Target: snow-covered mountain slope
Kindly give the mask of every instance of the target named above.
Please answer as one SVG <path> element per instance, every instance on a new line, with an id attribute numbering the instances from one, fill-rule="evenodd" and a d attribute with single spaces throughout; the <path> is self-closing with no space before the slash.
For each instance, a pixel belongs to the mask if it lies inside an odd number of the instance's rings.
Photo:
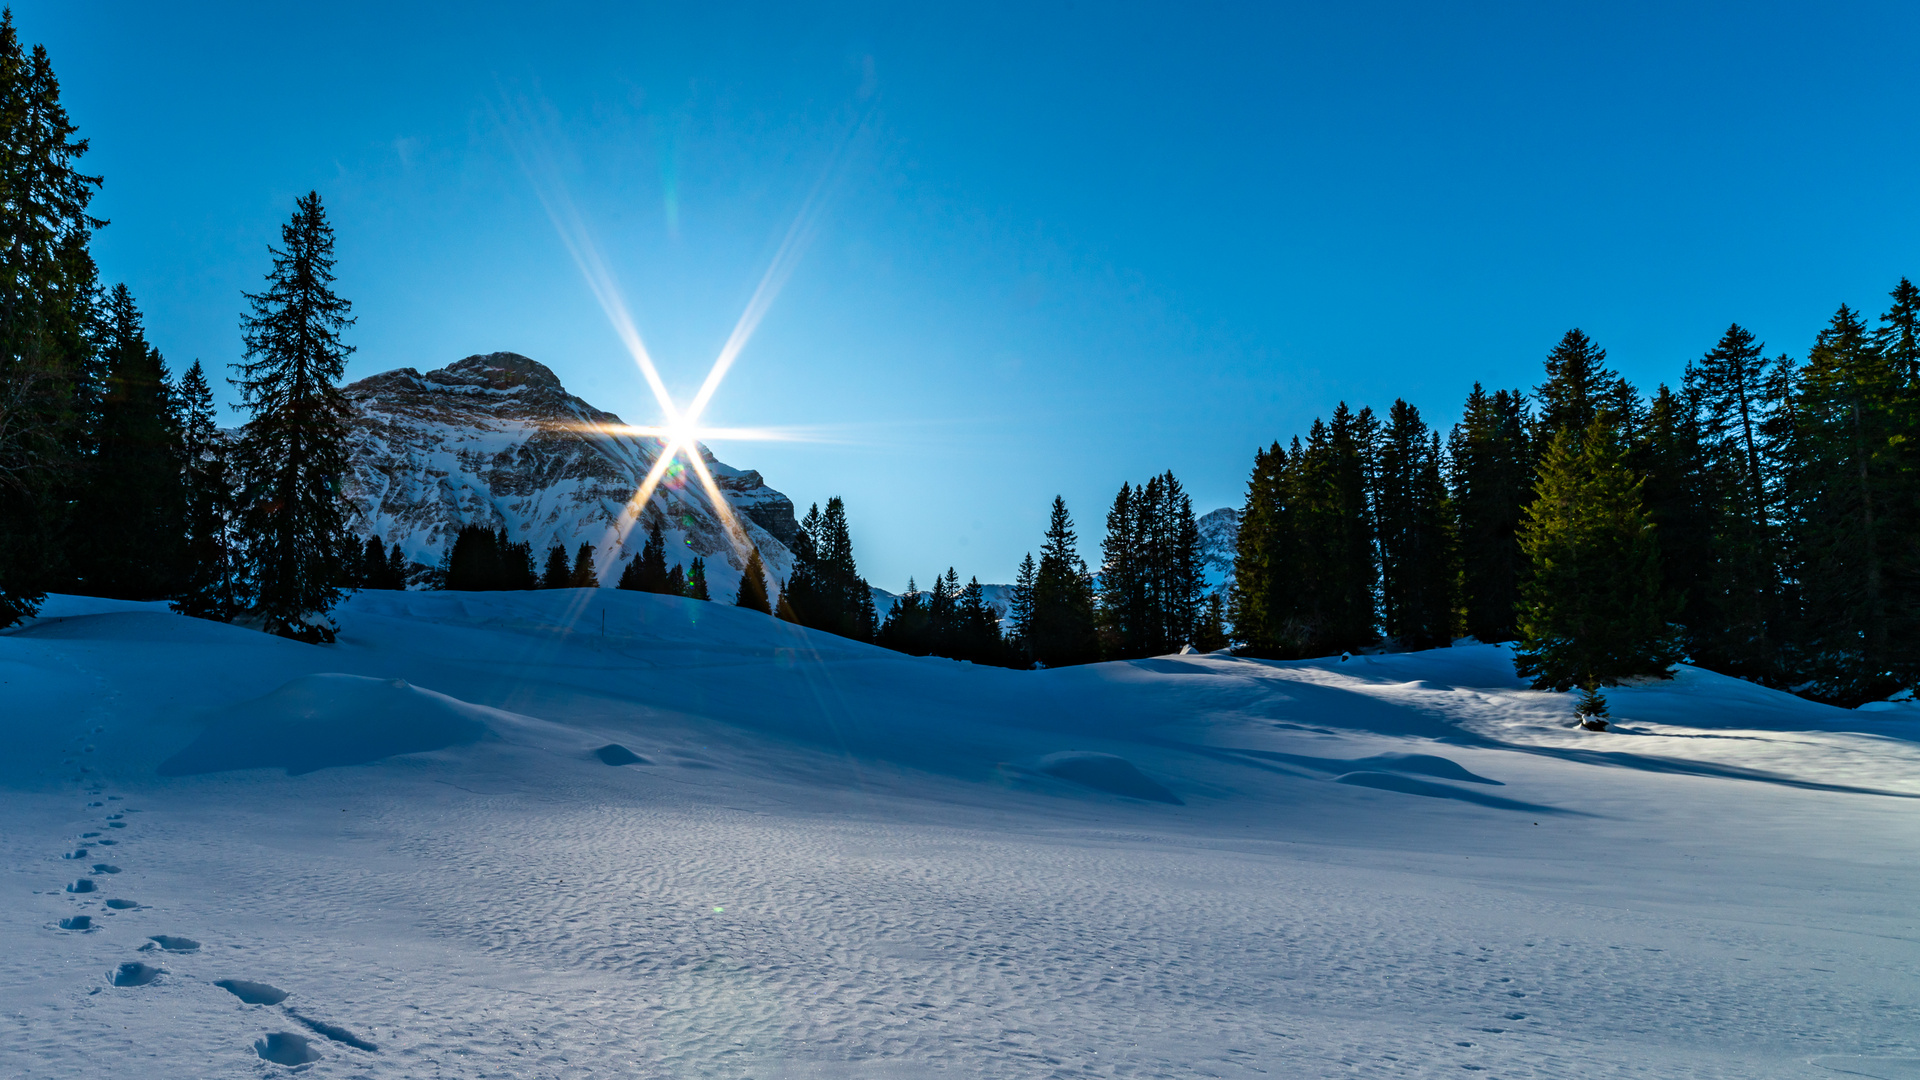
<path id="1" fill-rule="evenodd" d="M 1207 592 L 1220 592 L 1224 598 L 1233 581 L 1233 571 L 1239 528 L 1240 510 L 1224 506 L 1198 518 L 1199 548 L 1203 566 L 1203 573 Z"/>
<path id="2" fill-rule="evenodd" d="M 1190 655 L 1029 673 L 897 655 L 723 605 L 600 589 L 510 593 L 358 593 L 339 610 L 340 643 L 311 647 L 138 604 L 59 597 L 0 645 L 0 1072 L 16 1077 L 276 1077 L 305 1061 L 310 1077 L 1401 1077 L 1405 1076 L 1790 1078 L 1912 1075 L 1919 1029 L 1920 720 L 1829 708 L 1687 667 L 1675 681 L 1610 690 L 1616 731 L 1574 730 L 1570 697 L 1526 690 L 1499 646 L 1285 663 Z"/>
<path id="3" fill-rule="evenodd" d="M 745 560 L 728 537 L 695 476 L 674 474 L 659 490 L 636 526 L 623 527 L 623 512 L 656 458 L 660 443 L 653 439 L 593 430 L 596 425 L 621 425 L 621 419 L 570 395 L 548 368 L 523 356 L 505 352 L 471 356 L 424 375 L 409 367 L 371 376 L 344 388 L 353 409 L 351 464 L 344 490 L 353 507 L 355 532 L 398 543 L 414 562 L 436 566 L 462 525 L 505 526 L 513 539 L 532 541 L 538 562 L 553 543 L 572 553 L 583 542 L 593 545 L 602 581 L 610 584 L 645 541 L 647 523 L 658 520 L 667 539 L 670 563 L 705 557 L 713 596 L 733 596 Z M 791 570 L 790 542 L 798 529 L 790 499 L 765 485 L 759 473 L 721 464 L 703 447 L 704 459 L 772 573 L 783 581 Z"/>

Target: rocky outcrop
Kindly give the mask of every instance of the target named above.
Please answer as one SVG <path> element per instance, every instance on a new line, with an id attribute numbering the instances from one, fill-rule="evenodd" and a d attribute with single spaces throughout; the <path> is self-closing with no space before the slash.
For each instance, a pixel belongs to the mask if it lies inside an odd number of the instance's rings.
<path id="1" fill-rule="evenodd" d="M 411 561 L 436 566 L 459 529 L 468 523 L 506 529 L 514 540 L 531 541 L 539 558 L 554 543 L 572 553 L 583 542 L 593 546 L 603 583 L 612 584 L 629 557 L 641 550 L 649 523 L 659 522 L 667 539 L 669 564 L 704 557 L 714 598 L 732 597 L 744 560 L 692 472 L 676 465 L 635 522 L 627 506 L 662 448 L 658 440 L 619 432 L 622 421 L 568 393 L 550 369 L 522 355 L 503 352 L 472 356 L 424 374 L 408 367 L 375 375 L 343 388 L 353 411 L 346 496 L 353 507 L 355 532 L 398 543 Z M 759 473 L 722 464 L 703 446 L 700 453 L 750 540 L 778 578 L 785 579 L 793 561 L 787 544 L 799 530 L 790 499 L 766 485 Z"/>
<path id="2" fill-rule="evenodd" d="M 1240 510 L 1230 507 L 1224 507 L 1205 514 L 1197 520 L 1198 546 L 1203 575 L 1208 592 L 1220 591 L 1224 599 L 1232 583 L 1240 520 Z"/>

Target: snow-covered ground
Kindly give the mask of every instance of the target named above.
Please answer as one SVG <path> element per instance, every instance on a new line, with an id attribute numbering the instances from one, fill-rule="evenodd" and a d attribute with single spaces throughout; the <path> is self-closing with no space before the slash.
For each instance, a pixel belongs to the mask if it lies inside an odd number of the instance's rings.
<path id="1" fill-rule="evenodd" d="M 1674 682 L 1613 692 L 1616 732 L 1573 731 L 1568 698 L 1524 690 L 1493 646 L 1287 664 L 1191 655 L 1030 674 L 893 655 L 721 605 L 610 590 L 515 593 L 362 593 L 340 610 L 341 644 L 308 647 L 135 604 L 55 597 L 40 620 L 0 636 L 0 890 L 0 1075 L 32 1077 L 257 1077 L 303 1068 L 330 1077 L 844 1077 L 1265 1076 L 1920 1077 L 1920 722 L 1910 710 L 1848 713 L 1686 668 Z M 610 766 L 594 753 L 612 743 L 642 760 Z"/>

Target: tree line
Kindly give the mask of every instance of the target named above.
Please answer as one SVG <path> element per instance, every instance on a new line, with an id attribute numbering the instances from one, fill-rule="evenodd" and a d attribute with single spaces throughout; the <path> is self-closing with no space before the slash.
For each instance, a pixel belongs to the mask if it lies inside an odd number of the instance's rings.
<path id="1" fill-rule="evenodd" d="M 1644 396 L 1606 364 L 1606 352 L 1579 329 L 1568 331 L 1546 357 L 1544 381 L 1530 392 L 1474 386 L 1445 440 L 1405 401 L 1395 401 L 1385 419 L 1341 405 L 1301 437 L 1256 453 L 1241 521 L 1230 607 L 1235 641 L 1249 654 L 1287 658 L 1379 647 L 1425 648 L 1465 633 L 1485 642 L 1513 641 L 1519 670 L 1542 688 L 1597 690 L 1636 675 L 1662 676 L 1677 659 L 1848 706 L 1920 681 L 1920 290 L 1902 278 L 1877 322 L 1841 305 L 1804 357 L 1775 356 L 1736 323 L 1671 385 Z"/>

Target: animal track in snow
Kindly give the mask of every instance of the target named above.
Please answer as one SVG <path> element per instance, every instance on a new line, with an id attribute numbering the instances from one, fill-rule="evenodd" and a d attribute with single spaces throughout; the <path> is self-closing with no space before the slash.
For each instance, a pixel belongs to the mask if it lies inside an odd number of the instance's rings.
<path id="1" fill-rule="evenodd" d="M 122 899 L 109 899 L 105 901 L 105 906 L 114 910 L 126 910 L 138 908 L 140 905 L 134 901 Z"/>
<path id="2" fill-rule="evenodd" d="M 96 831 L 84 832 L 80 835 L 82 839 L 90 839 L 98 837 L 102 834 Z"/>
<path id="3" fill-rule="evenodd" d="M 276 1005 L 289 997 L 289 993 L 268 984 L 238 979 L 223 979 L 214 981 L 214 985 L 229 992 L 240 999 L 243 1003 L 251 1005 Z"/>
<path id="4" fill-rule="evenodd" d="M 164 950 L 172 952 L 189 952 L 196 951 L 201 947 L 199 942 L 189 938 L 162 934 L 150 936 L 150 940 Z"/>
<path id="5" fill-rule="evenodd" d="M 123 821 L 108 821 L 108 828 L 125 828 L 127 824 Z"/>
<path id="6" fill-rule="evenodd" d="M 116 987 L 133 987 L 149 985 L 167 972 L 163 969 L 139 962 L 126 962 L 121 964 L 111 977 L 112 985 Z"/>
<path id="7" fill-rule="evenodd" d="M 58 924 L 62 930 L 87 931 L 93 929 L 91 916 L 80 915 L 61 919 Z"/>
<path id="8" fill-rule="evenodd" d="M 122 870 L 117 866 L 105 863 L 100 863 L 91 865 L 91 872 L 95 874 L 118 874 Z"/>
<path id="9" fill-rule="evenodd" d="M 90 878 L 82 878 L 74 881 L 66 886 L 66 891 L 74 894 L 90 893 L 95 891 L 96 885 Z"/>
<path id="10" fill-rule="evenodd" d="M 290 1032 L 278 1032 L 268 1034 L 254 1043 L 255 1050 L 262 1059 L 278 1064 L 289 1066 L 304 1065 L 318 1060 L 322 1056 L 310 1044 L 306 1037 Z"/>
<path id="11" fill-rule="evenodd" d="M 100 839 L 94 842 L 100 845 L 111 846 L 117 844 L 117 841 L 112 839 Z"/>
<path id="12" fill-rule="evenodd" d="M 74 860 L 86 858 L 90 853 L 88 848 L 79 848 L 62 856 L 63 859 Z"/>

